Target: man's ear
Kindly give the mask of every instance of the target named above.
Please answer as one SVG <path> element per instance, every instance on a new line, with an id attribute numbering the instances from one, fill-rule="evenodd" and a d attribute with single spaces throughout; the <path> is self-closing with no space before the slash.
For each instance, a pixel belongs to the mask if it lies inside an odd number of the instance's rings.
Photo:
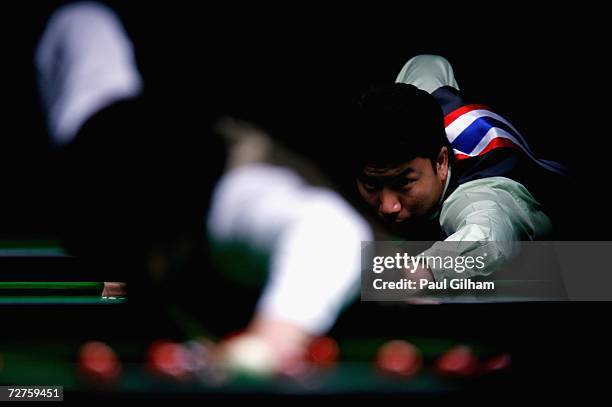
<path id="1" fill-rule="evenodd" d="M 449 159 L 449 152 L 448 147 L 444 146 L 440 150 L 440 151 L 436 161 L 436 171 L 440 176 L 442 178 L 446 178 L 448 173 Z"/>

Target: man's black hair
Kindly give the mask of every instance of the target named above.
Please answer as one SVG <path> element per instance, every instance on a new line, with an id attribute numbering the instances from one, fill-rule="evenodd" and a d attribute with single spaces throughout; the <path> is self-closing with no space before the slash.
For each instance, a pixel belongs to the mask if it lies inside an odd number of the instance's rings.
<path id="1" fill-rule="evenodd" d="M 395 83 L 374 87 L 365 93 L 358 102 L 353 117 L 353 134 L 357 142 L 357 147 L 353 154 L 356 171 L 361 171 L 364 167 L 389 168 L 411 160 L 417 157 L 429 158 L 434 166 L 441 148 L 446 145 L 449 150 L 449 160 L 453 158 L 451 146 L 446 137 L 442 111 L 435 99 L 428 93 L 408 84 Z"/>

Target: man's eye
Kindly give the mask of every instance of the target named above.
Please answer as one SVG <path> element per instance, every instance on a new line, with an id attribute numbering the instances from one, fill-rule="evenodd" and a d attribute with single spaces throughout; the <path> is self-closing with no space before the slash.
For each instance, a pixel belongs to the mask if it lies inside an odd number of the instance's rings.
<path id="1" fill-rule="evenodd" d="M 366 181 L 362 181 L 362 184 L 365 189 L 369 191 L 372 191 L 378 189 L 379 187 L 380 186 L 375 183 L 374 183 Z"/>
<path id="2" fill-rule="evenodd" d="M 411 186 L 415 181 L 416 180 L 410 179 L 402 179 L 395 182 L 394 183 L 394 187 L 397 188 L 406 188 Z"/>

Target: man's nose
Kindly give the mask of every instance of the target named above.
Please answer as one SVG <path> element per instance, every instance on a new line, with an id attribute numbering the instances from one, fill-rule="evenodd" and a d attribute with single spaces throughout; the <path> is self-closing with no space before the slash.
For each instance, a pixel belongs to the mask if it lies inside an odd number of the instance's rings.
<path id="1" fill-rule="evenodd" d="M 379 214 L 385 217 L 391 217 L 396 216 L 400 213 L 401 209 L 401 204 L 396 193 L 385 189 L 380 192 L 380 201 L 378 210 Z"/>

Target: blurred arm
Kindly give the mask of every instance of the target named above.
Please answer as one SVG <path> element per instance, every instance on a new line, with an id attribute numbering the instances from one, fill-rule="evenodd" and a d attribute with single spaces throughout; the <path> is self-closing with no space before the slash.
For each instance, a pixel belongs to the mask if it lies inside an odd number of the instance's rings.
<path id="1" fill-rule="evenodd" d="M 360 276 L 360 258 L 361 240 L 371 240 L 371 233 L 366 223 L 339 195 L 327 189 L 313 188 L 303 183 L 300 177 L 290 169 L 261 164 L 255 164 L 234 169 L 224 176 L 215 191 L 209 218 L 209 233 L 215 244 L 239 242 L 260 250 L 264 250 L 270 255 L 270 265 L 268 281 L 257 306 L 257 319 L 282 322 L 299 327 L 310 334 L 319 334 L 330 328 L 344 304 L 356 290 Z"/>

